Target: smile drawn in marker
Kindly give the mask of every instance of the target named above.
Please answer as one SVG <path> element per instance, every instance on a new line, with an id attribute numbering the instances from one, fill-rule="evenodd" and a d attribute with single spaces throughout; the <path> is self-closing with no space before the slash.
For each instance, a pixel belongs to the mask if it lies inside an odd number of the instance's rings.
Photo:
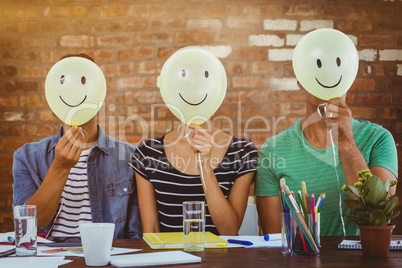
<path id="1" fill-rule="evenodd" d="M 208 93 L 206 94 L 204 98 L 201 102 L 197 103 L 193 104 L 195 103 L 191 103 L 185 100 L 179 92 L 179 95 L 182 99 L 183 101 L 190 105 L 195 106 L 199 105 L 200 104 L 205 101 L 208 95 Z"/>
<path id="2" fill-rule="evenodd" d="M 62 97 L 59 95 L 59 96 L 63 103 L 70 107 L 76 107 L 80 105 L 86 100 L 87 96 L 86 94 L 84 98 L 79 104 L 75 105 L 71 105 L 64 101 Z"/>
<path id="3" fill-rule="evenodd" d="M 342 74 L 339 80 L 336 84 L 332 86 L 327 86 L 322 84 L 322 82 L 321 84 L 317 78 L 315 78 L 319 85 L 325 88 L 333 88 L 337 86 L 338 86 L 342 79 Z"/>

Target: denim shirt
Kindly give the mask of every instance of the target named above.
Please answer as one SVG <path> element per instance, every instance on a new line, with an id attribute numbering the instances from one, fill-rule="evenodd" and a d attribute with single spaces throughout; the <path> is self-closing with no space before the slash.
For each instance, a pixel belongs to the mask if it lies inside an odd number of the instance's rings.
<path id="1" fill-rule="evenodd" d="M 133 145 L 119 141 L 106 135 L 98 124 L 98 139 L 88 158 L 87 174 L 92 218 L 92 222 L 108 222 L 115 223 L 115 229 L 114 238 L 142 238 L 142 233 L 137 194 L 135 184 L 134 171 L 128 164 L 131 155 L 135 149 Z M 58 134 L 54 136 L 46 138 L 40 141 L 27 144 L 15 151 L 13 165 L 13 206 L 25 204 L 37 191 L 46 175 L 55 157 L 55 147 L 62 135 L 62 127 Z M 45 227 L 38 227 L 38 233 L 45 233 L 49 236 L 55 218 Z"/>

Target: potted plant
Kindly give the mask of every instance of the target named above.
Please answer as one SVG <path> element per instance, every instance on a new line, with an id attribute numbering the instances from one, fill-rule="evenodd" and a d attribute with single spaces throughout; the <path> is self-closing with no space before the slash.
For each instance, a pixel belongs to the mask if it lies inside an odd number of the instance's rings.
<path id="1" fill-rule="evenodd" d="M 369 170 L 365 170 L 358 172 L 359 181 L 352 186 L 343 185 L 342 189 L 350 194 L 351 198 L 343 201 L 352 211 L 354 215 L 346 215 L 347 218 L 357 223 L 360 233 L 360 239 L 364 256 L 379 257 L 384 257 L 388 256 L 389 248 L 393 230 L 396 225 L 389 224 L 389 220 L 399 215 L 400 212 L 394 212 L 398 204 L 398 197 L 395 195 L 389 196 L 389 189 L 397 184 L 396 180 L 392 181 L 388 179 L 387 181 L 383 182 L 376 176 L 371 174 Z"/>

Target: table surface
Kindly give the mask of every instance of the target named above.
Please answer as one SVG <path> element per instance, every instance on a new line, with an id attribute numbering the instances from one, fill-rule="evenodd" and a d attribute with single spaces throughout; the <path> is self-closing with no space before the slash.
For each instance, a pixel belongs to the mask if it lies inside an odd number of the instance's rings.
<path id="1" fill-rule="evenodd" d="M 280 248 L 222 248 L 206 249 L 202 252 L 192 254 L 202 257 L 202 262 L 197 264 L 171 265 L 165 267 L 188 267 L 192 268 L 201 267 L 382 267 L 402 267 L 402 251 L 390 251 L 388 257 L 382 258 L 369 258 L 363 256 L 361 250 L 341 250 L 337 249 L 337 245 L 342 241 L 343 237 L 321 237 L 321 254 L 308 256 L 298 255 L 283 255 Z M 141 239 L 117 239 L 113 241 L 113 246 L 125 248 L 142 249 L 142 251 L 131 253 L 129 254 L 156 252 L 161 250 L 153 250 Z M 63 268 L 86 267 L 84 257 L 66 257 L 66 259 L 70 259 L 74 261 L 61 267 Z M 397 236 L 393 236 L 393 240 L 402 238 L 401 234 Z M 358 237 L 349 237 L 346 239 L 358 239 Z M 104 266 L 108 268 L 113 266 Z"/>

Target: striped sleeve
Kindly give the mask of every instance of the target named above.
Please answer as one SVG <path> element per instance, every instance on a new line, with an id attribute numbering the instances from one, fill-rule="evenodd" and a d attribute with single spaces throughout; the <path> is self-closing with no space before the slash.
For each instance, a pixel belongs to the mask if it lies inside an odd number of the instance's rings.
<path id="1" fill-rule="evenodd" d="M 241 159 L 241 163 L 240 167 L 237 172 L 237 177 L 240 177 L 247 173 L 256 171 L 257 166 L 258 162 L 258 153 L 257 149 L 255 145 L 251 140 L 248 139 L 247 138 L 243 148 Z"/>
<path id="2" fill-rule="evenodd" d="M 147 180 L 149 180 L 147 173 L 146 168 L 148 165 L 148 158 L 145 156 L 144 151 L 146 149 L 144 144 L 142 141 L 137 148 L 135 150 L 131 158 L 131 160 L 129 164 L 135 171 L 137 173 Z"/>

